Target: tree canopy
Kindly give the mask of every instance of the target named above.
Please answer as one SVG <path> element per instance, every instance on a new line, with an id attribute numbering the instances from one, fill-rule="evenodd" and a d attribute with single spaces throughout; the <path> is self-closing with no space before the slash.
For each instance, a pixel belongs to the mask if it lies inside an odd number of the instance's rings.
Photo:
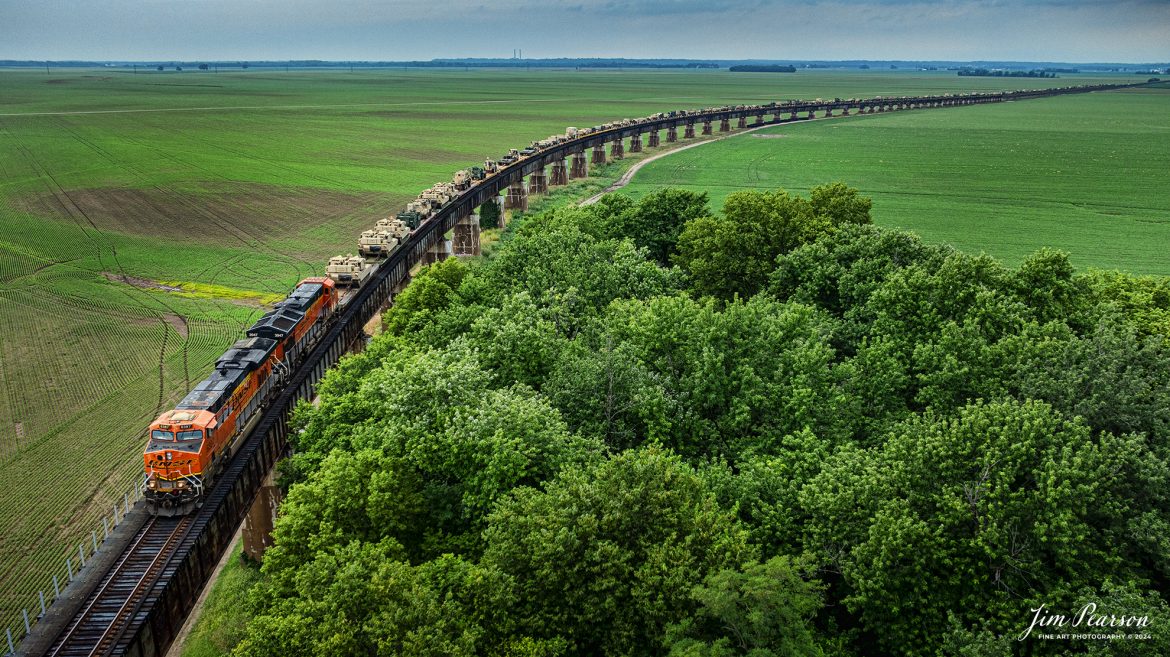
<path id="1" fill-rule="evenodd" d="M 855 190 L 836 184 L 814 188 L 807 199 L 780 191 L 733 193 L 716 213 L 702 194 L 667 189 L 637 201 L 612 194 L 590 208 L 561 208 L 524 220 L 489 258 L 425 267 L 384 316 L 385 333 L 326 375 L 316 404 L 297 408 L 292 457 L 281 466 L 288 494 L 248 609 L 252 616 L 236 655 L 670 655 L 674 657 L 928 655 L 1166 654 L 1170 647 L 1170 377 L 1170 288 L 1165 280 L 1110 272 L 1076 272 L 1067 254 L 1042 249 L 1014 267 L 869 224 L 871 203 Z M 1103 614 L 1147 616 L 1149 639 L 1108 642 L 1019 639 L 1039 606 L 1071 617 L 1090 602 Z"/>
<path id="2" fill-rule="evenodd" d="M 675 261 L 693 277 L 691 283 L 696 293 L 727 299 L 738 296 L 746 299 L 764 288 L 779 256 L 831 233 L 843 226 L 869 223 L 872 201 L 840 183 L 812 188 L 810 200 L 780 190 L 770 192 L 742 191 L 727 196 L 721 215 L 700 217 L 687 223 L 679 236 Z"/>

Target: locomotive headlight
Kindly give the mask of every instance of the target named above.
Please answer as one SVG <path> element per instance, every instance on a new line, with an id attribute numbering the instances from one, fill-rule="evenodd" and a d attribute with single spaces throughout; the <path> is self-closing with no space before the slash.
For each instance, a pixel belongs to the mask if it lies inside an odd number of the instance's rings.
<path id="1" fill-rule="evenodd" d="M 152 478 L 148 481 L 148 488 L 152 489 L 152 490 L 156 489 L 158 484 L 157 480 L 156 480 Z"/>
<path id="2" fill-rule="evenodd" d="M 177 487 L 180 489 L 185 489 L 187 486 L 187 482 L 182 480 L 178 482 L 177 483 Z"/>

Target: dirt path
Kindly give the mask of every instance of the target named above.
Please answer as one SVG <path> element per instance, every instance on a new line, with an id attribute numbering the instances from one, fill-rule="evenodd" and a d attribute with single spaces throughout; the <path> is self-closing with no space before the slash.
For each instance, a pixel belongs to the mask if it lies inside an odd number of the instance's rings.
<path id="1" fill-rule="evenodd" d="M 747 128 L 713 139 L 691 143 L 683 146 L 659 153 L 637 163 L 628 170 L 614 183 L 601 192 L 582 201 L 578 205 L 582 207 L 594 204 L 604 195 L 628 185 L 632 178 L 642 167 L 663 157 L 692 148 L 720 141 L 729 138 L 749 133 L 763 128 L 772 127 L 778 124 L 766 124 L 762 126 L 755 126 Z"/>

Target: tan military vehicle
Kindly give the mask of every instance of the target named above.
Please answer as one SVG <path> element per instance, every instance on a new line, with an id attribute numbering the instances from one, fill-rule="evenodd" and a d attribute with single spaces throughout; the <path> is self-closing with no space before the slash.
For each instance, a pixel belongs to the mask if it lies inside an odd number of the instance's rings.
<path id="1" fill-rule="evenodd" d="M 359 288 L 373 273 L 375 268 L 366 262 L 363 257 L 351 255 L 331 257 L 327 270 L 327 275 L 339 286 Z"/>
<path id="2" fill-rule="evenodd" d="M 411 230 L 404 221 L 396 218 L 383 218 L 378 221 L 375 229 L 387 231 L 395 238 L 401 241 L 407 237 Z"/>
<path id="3" fill-rule="evenodd" d="M 461 170 L 454 173 L 453 184 L 456 190 L 461 191 L 469 189 L 473 183 L 471 172 L 468 170 Z"/>
<path id="4" fill-rule="evenodd" d="M 365 257 L 388 257 L 397 247 L 400 240 L 389 231 L 379 228 L 363 231 L 359 239 L 359 253 Z"/>

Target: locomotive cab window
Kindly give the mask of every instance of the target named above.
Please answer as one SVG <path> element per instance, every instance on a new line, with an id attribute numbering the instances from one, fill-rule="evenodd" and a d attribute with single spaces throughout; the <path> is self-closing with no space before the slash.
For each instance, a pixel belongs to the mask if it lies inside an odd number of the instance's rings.
<path id="1" fill-rule="evenodd" d="M 151 439 L 147 451 L 153 451 L 158 449 L 177 448 L 186 451 L 198 451 L 203 437 L 203 430 L 184 430 L 173 433 L 169 431 L 155 429 L 151 431 Z"/>

